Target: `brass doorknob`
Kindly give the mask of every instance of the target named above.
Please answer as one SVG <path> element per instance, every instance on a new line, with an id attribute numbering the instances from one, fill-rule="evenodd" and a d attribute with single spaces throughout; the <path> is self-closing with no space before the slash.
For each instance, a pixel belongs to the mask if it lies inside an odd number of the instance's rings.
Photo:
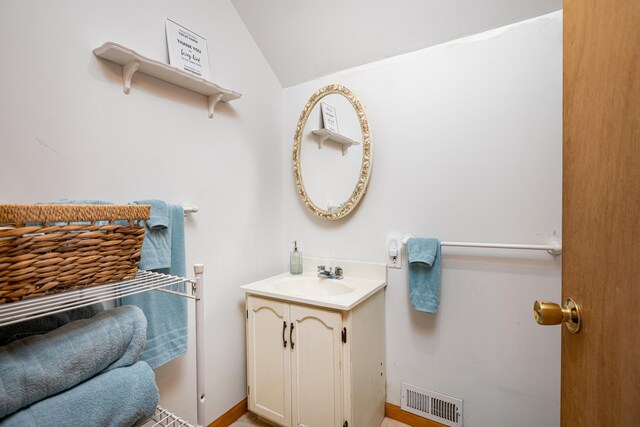
<path id="1" fill-rule="evenodd" d="M 543 301 L 535 301 L 534 306 L 534 316 L 538 324 L 543 325 L 556 325 L 564 322 L 571 333 L 578 333 L 581 327 L 581 316 L 580 307 L 571 297 L 565 300 L 563 307 L 553 302 Z"/>

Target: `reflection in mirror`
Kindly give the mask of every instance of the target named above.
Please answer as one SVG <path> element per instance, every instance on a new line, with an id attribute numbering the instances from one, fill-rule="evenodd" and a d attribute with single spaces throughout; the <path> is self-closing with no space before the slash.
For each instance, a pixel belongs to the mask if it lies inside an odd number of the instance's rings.
<path id="1" fill-rule="evenodd" d="M 371 163 L 371 146 L 368 123 L 363 107 L 352 92 L 340 85 L 332 85 L 321 89 L 313 95 L 303 110 L 296 129 L 293 158 L 294 162 L 294 173 L 299 194 L 307 207 L 316 215 L 328 219 L 338 219 L 348 214 L 357 204 L 365 192 L 369 176 Z M 322 104 L 324 104 L 324 121 Z"/>

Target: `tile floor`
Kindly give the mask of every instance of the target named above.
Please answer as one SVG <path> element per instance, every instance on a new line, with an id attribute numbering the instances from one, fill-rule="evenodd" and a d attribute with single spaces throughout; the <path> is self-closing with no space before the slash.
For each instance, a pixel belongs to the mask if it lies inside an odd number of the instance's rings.
<path id="1" fill-rule="evenodd" d="M 256 415 L 248 411 L 247 413 L 230 426 L 233 427 L 248 427 L 255 426 L 266 427 L 270 427 L 269 425 L 257 419 Z M 385 418 L 383 422 L 380 427 L 409 427 L 408 425 L 388 418 Z"/>

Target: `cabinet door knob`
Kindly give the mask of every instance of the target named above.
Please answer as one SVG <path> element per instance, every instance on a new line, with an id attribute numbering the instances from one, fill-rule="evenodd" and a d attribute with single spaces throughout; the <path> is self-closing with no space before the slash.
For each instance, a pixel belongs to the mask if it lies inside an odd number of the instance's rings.
<path id="1" fill-rule="evenodd" d="M 292 335 L 294 329 L 294 325 L 295 324 L 291 323 L 290 332 L 290 336 L 291 348 L 293 351 L 295 344 L 293 340 Z"/>
<path id="2" fill-rule="evenodd" d="M 283 345 L 285 349 L 287 346 L 287 342 L 285 338 L 285 334 L 287 325 L 287 322 L 285 321 L 283 321 L 283 326 L 282 335 Z"/>

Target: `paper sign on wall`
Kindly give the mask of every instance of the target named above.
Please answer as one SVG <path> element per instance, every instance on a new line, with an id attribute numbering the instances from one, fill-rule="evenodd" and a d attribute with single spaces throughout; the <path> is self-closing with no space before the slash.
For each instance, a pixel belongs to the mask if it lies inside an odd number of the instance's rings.
<path id="1" fill-rule="evenodd" d="M 336 133 L 338 133 L 338 127 L 336 113 L 334 107 L 327 104 L 321 102 L 321 108 L 324 128 Z"/>
<path id="2" fill-rule="evenodd" d="M 209 81 L 211 80 L 207 44 L 206 39 L 170 20 L 166 19 L 165 25 L 169 58 L 169 64 L 172 66 Z"/>

